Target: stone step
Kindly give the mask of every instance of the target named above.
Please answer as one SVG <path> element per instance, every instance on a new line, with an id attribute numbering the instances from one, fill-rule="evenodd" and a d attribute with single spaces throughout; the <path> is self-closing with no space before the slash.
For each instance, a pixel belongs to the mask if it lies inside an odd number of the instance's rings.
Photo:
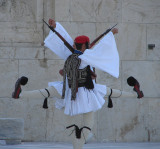
<path id="1" fill-rule="evenodd" d="M 5 142 L 5 144 L 20 144 L 22 139 L 23 139 L 24 135 L 24 120 L 19 118 L 0 118 L 0 140 L 4 140 Z"/>

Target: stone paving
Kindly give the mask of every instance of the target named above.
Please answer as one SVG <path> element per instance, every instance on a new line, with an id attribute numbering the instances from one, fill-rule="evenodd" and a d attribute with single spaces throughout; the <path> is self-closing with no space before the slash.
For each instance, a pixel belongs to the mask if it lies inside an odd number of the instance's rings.
<path id="1" fill-rule="evenodd" d="M 158 143 L 91 143 L 85 144 L 83 149 L 160 149 L 160 142 L 156 142 Z M 72 145 L 68 143 L 63 143 L 45 142 L 46 143 L 40 142 L 25 142 L 19 145 L 4 145 L 1 141 L 0 145 L 0 149 L 73 149 Z"/>

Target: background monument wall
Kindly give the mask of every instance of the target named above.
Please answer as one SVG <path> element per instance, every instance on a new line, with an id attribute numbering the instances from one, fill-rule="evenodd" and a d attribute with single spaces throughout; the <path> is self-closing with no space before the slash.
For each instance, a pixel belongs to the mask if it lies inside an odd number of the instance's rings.
<path id="1" fill-rule="evenodd" d="M 160 123 L 159 119 L 160 111 L 159 109 L 160 105 L 160 44 L 159 40 L 160 36 L 160 1 L 158 0 L 86 0 L 21 0 L 0 0 L 0 90 L 0 118 L 10 117 L 15 118 L 24 118 L 25 124 L 24 141 L 70 141 L 67 135 L 64 135 L 65 125 L 65 120 L 62 112 L 54 108 L 54 100 L 49 100 L 49 110 L 42 109 L 43 99 L 38 100 L 34 99 L 14 100 L 10 98 L 14 87 L 15 80 L 23 75 L 29 78 L 28 84 L 23 89 L 30 90 L 44 88 L 48 85 L 48 82 L 53 81 L 62 80 L 58 72 L 63 66 L 64 61 L 60 59 L 49 50 L 41 45 L 49 30 L 42 22 L 43 17 L 46 21 L 50 18 L 54 18 L 63 25 L 72 37 L 73 39 L 78 35 L 84 34 L 89 36 L 91 41 L 96 37 L 114 24 L 118 23 L 119 34 L 115 36 L 120 57 L 120 77 L 116 79 L 105 73 L 97 70 L 98 77 L 97 82 L 114 88 L 129 91 L 133 89 L 127 86 L 126 80 L 129 76 L 133 76 L 138 79 L 144 92 L 145 98 L 142 99 L 124 98 L 113 99 L 114 108 L 108 109 L 106 103 L 102 109 L 95 113 L 95 124 L 93 130 L 94 136 L 91 141 L 105 142 L 110 141 L 118 141 L 122 142 L 133 141 L 160 141 Z M 154 50 L 148 50 L 148 44 L 155 44 Z M 81 119 L 80 115 L 77 120 Z"/>

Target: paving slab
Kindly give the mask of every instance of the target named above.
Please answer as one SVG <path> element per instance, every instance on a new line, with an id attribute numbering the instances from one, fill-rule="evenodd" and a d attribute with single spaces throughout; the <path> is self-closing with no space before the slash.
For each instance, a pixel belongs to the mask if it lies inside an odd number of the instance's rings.
<path id="1" fill-rule="evenodd" d="M 160 142 L 152 143 L 146 142 L 144 143 L 91 143 L 85 144 L 83 149 L 160 149 Z M 22 144 L 18 145 L 5 145 L 5 142 L 1 141 L 0 142 L 0 149 L 73 149 L 72 145 L 68 143 L 46 142 L 45 143 L 41 142 L 23 142 Z"/>

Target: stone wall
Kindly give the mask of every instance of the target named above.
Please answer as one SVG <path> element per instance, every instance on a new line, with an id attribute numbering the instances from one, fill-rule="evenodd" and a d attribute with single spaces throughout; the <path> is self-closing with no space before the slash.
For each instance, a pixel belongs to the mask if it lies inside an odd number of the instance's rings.
<path id="1" fill-rule="evenodd" d="M 96 37 L 114 24 L 118 23 L 119 34 L 115 36 L 120 57 L 120 77 L 116 79 L 105 73 L 97 70 L 98 77 L 97 83 L 105 84 L 110 87 L 127 91 L 132 91 L 132 88 L 128 87 L 125 80 L 131 75 L 138 79 L 145 96 L 143 99 L 123 98 L 113 99 L 114 109 L 107 109 L 107 102 L 102 109 L 95 113 L 95 123 L 93 131 L 94 136 L 91 141 L 105 142 L 110 141 L 130 142 L 128 141 L 160 141 L 160 123 L 159 119 L 160 112 L 159 108 L 160 104 L 160 55 L 159 51 L 160 44 L 159 40 L 160 34 L 160 0 L 87 0 L 27 0 L 0 0 L 0 29 L 1 33 L 0 40 L 0 118 L 10 117 L 15 118 L 24 118 L 25 122 L 24 141 L 70 141 L 68 136 L 64 135 L 65 125 L 65 119 L 62 111 L 55 109 L 54 104 L 54 100 L 50 100 L 49 109 L 47 110 L 42 109 L 43 99 L 38 100 L 34 99 L 16 100 L 11 99 L 11 94 L 14 88 L 15 79 L 23 75 L 27 76 L 29 80 L 28 84 L 23 88 L 26 90 L 45 88 L 50 81 L 62 80 L 58 73 L 59 69 L 63 67 L 63 61 L 61 60 L 48 49 L 40 45 L 50 30 L 41 22 L 43 17 L 46 21 L 50 18 L 54 18 L 63 25 L 72 37 L 83 34 L 88 35 L 92 41 Z M 148 44 L 155 44 L 154 50 L 148 50 Z M 81 119 L 80 115 L 77 120 Z"/>

